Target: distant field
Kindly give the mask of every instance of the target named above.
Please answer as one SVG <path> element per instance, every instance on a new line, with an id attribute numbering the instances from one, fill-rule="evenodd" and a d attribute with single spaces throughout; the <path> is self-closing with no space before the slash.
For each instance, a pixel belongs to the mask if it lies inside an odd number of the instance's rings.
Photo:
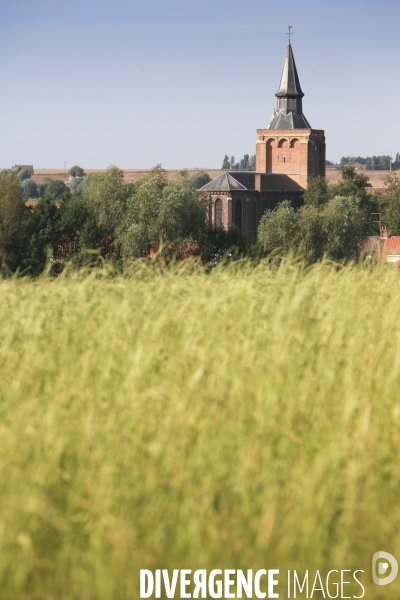
<path id="1" fill-rule="evenodd" d="M 35 173 L 32 179 L 37 183 L 43 182 L 45 178 L 66 180 L 68 178 L 62 169 L 35 169 Z M 369 181 L 373 187 L 383 187 L 385 177 L 388 175 L 389 171 L 361 171 L 369 177 Z M 150 171 L 146 170 L 124 169 L 125 180 L 133 183 Z M 333 183 L 337 183 L 340 179 L 340 171 L 332 170 L 328 169 L 326 172 L 327 180 Z M 211 170 L 205 169 L 209 174 L 212 179 L 217 176 L 223 171 L 219 170 Z M 168 177 L 172 178 L 177 174 L 178 170 L 167 170 Z M 102 169 L 87 169 L 85 173 L 100 172 L 105 171 Z M 199 171 L 199 169 L 188 169 L 189 174 L 192 175 Z"/>
<path id="2" fill-rule="evenodd" d="M 289 263 L 274 271 L 262 265 L 255 270 L 238 263 L 230 270 L 217 270 L 208 276 L 191 261 L 173 270 L 139 264 L 130 279 L 55 279 L 0 281 L 0 473 L 0 600 L 138 600 L 139 569 L 280 569 L 283 579 L 287 568 L 326 574 L 331 569 L 365 570 L 359 576 L 367 591 L 366 600 L 399 600 L 400 578 L 383 590 L 371 583 L 371 556 L 380 549 L 400 555 L 400 293 L 398 269 L 389 267 L 336 269 L 324 264 L 306 270 Z M 360 587 L 346 586 L 347 596 L 360 596 Z"/>
<path id="3" fill-rule="evenodd" d="M 35 169 L 35 173 L 32 179 L 37 183 L 43 182 L 46 178 L 63 180 L 66 181 L 69 176 L 59 169 Z M 149 169 L 146 170 L 124 169 L 124 177 L 127 182 L 134 182 L 146 175 L 149 171 Z M 222 172 L 221 170 L 206 170 L 212 179 Z M 166 170 L 169 178 L 173 178 L 178 173 L 178 169 Z M 85 170 L 86 174 L 105 171 L 104 169 L 89 169 Z M 200 169 L 188 169 L 189 174 L 192 175 L 199 172 Z"/>

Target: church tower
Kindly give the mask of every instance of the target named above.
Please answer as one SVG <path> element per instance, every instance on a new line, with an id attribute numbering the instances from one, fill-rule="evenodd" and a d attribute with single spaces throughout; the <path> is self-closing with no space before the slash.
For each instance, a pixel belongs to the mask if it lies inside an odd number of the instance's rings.
<path id="1" fill-rule="evenodd" d="M 306 189 L 309 177 L 320 175 L 325 176 L 325 138 L 323 130 L 312 129 L 303 112 L 302 101 L 304 94 L 301 88 L 290 39 L 290 27 L 289 29 L 289 41 L 287 46 L 279 88 L 276 94 L 277 100 L 277 107 L 267 129 L 257 129 L 256 154 L 256 172 L 261 173 L 271 173 L 287 175 L 301 186 Z"/>

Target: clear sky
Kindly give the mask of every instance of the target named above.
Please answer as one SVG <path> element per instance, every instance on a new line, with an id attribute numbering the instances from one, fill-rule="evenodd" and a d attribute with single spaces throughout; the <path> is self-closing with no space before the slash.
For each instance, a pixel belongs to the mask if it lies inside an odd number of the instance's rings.
<path id="1" fill-rule="evenodd" d="M 123 168 L 148 168 L 160 162 L 165 168 L 188 167 L 221 167 L 224 154 L 238 158 L 255 152 L 256 129 L 266 127 L 273 112 L 285 52 L 287 24 L 293 25 L 292 45 L 302 88 L 304 113 L 314 129 L 325 129 L 328 159 L 338 161 L 342 155 L 368 155 L 400 152 L 400 17 L 400 0 L 284 0 L 29 0 L 0 0 L 0 168 L 18 163 L 54 168 L 78 164 L 85 168 L 104 168 L 113 163 Z"/>

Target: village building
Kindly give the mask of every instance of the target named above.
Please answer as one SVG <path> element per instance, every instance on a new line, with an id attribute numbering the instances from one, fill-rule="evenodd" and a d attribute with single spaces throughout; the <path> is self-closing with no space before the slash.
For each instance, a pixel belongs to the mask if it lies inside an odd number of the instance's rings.
<path id="1" fill-rule="evenodd" d="M 212 224 L 227 229 L 233 224 L 240 228 L 247 239 L 254 239 L 263 213 L 268 209 L 274 209 L 282 200 L 290 200 L 293 207 L 300 207 L 303 203 L 303 194 L 310 177 L 320 175 L 325 177 L 325 136 L 323 130 L 313 129 L 303 113 L 302 99 L 304 95 L 301 88 L 289 35 L 279 88 L 276 94 L 277 106 L 268 127 L 257 130 L 256 147 L 256 171 L 226 171 L 200 189 L 210 194 L 210 210 L 209 219 Z"/>

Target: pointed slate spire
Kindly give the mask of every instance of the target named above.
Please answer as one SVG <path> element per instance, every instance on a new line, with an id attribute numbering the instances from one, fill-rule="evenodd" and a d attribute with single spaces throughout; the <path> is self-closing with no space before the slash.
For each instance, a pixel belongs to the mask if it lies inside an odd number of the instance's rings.
<path id="1" fill-rule="evenodd" d="M 301 89 L 300 83 L 293 54 L 292 47 L 289 41 L 286 51 L 282 73 L 279 89 L 276 95 L 278 98 L 288 96 L 303 98 L 304 94 Z"/>
<path id="2" fill-rule="evenodd" d="M 301 88 L 294 57 L 290 40 L 286 49 L 282 73 L 279 88 L 276 94 L 277 99 L 277 108 L 270 122 L 268 129 L 309 129 L 311 127 L 304 115 L 302 109 L 302 99 L 304 95 Z"/>

